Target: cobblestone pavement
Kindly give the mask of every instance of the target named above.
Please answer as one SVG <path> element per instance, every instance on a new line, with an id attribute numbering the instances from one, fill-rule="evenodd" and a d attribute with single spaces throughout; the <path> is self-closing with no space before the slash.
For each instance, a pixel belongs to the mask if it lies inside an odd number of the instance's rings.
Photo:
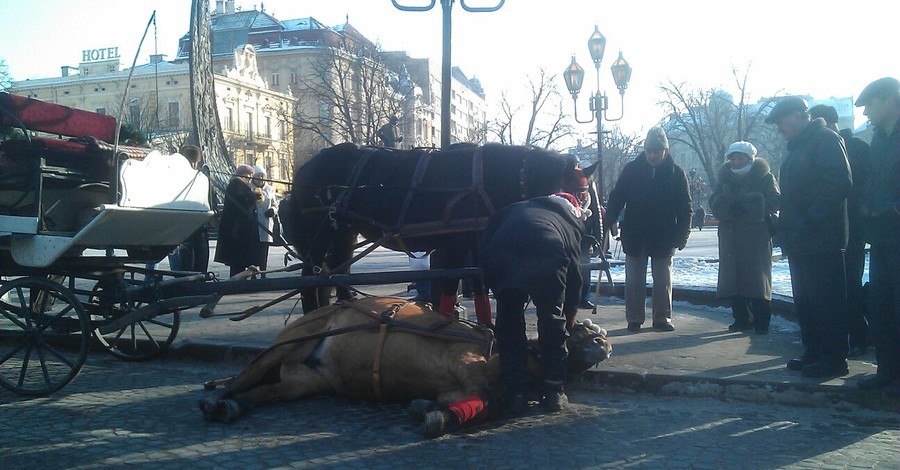
<path id="1" fill-rule="evenodd" d="M 205 422 L 195 403 L 204 396 L 203 381 L 237 373 L 236 365 L 167 360 L 131 364 L 93 353 L 78 379 L 48 398 L 28 399 L 0 390 L 0 455 L 5 469 L 234 468 L 520 468 L 526 465 L 542 468 L 829 468 L 897 468 L 900 461 L 900 415 L 851 407 L 808 408 L 598 390 L 576 385 L 570 392 L 571 406 L 562 413 L 547 415 L 534 412 L 524 417 L 483 423 L 434 440 L 424 440 L 417 425 L 406 417 L 403 407 L 335 398 L 318 398 L 261 408 L 231 426 Z"/>

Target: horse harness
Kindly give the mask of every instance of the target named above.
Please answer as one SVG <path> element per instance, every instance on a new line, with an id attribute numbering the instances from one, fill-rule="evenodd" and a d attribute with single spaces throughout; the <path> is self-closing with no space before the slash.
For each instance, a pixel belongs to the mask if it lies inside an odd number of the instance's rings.
<path id="1" fill-rule="evenodd" d="M 406 321 L 394 319 L 395 315 L 407 306 L 417 304 L 413 300 L 393 303 L 381 312 L 366 309 L 360 306 L 353 300 L 339 300 L 334 304 L 350 308 L 370 317 L 373 321 L 315 333 L 275 343 L 255 357 L 250 363 L 253 364 L 267 353 L 281 346 L 315 340 L 320 341 L 328 337 L 354 332 L 379 329 L 379 335 L 373 359 L 373 387 L 376 397 L 381 401 L 381 359 L 388 331 L 404 332 L 437 339 L 466 342 L 484 345 L 484 356 L 489 358 L 492 353 L 494 344 L 493 332 L 488 328 L 463 320 L 452 318 L 444 318 L 427 326 L 422 326 Z M 452 323 L 462 323 L 473 326 L 472 334 L 446 330 Z"/>

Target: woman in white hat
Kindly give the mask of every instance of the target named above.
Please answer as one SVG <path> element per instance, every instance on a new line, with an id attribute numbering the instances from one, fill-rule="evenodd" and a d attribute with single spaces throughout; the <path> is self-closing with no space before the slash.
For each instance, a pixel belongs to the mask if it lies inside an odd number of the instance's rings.
<path id="1" fill-rule="evenodd" d="M 771 299 L 772 243 L 771 219 L 779 208 L 780 192 L 776 181 L 766 161 L 756 157 L 757 150 L 750 142 L 739 141 L 730 145 L 725 155 L 726 161 L 720 168 L 717 185 L 709 201 L 709 207 L 718 219 L 719 261 L 717 296 L 731 300 L 734 322 L 728 327 L 728 331 L 744 331 L 755 327 L 756 334 L 767 334 L 771 317 L 770 304 Z"/>
<path id="2" fill-rule="evenodd" d="M 273 236 L 275 228 L 276 216 L 278 205 L 274 188 L 266 181 L 266 173 L 264 169 L 259 166 L 254 166 L 254 172 L 251 181 L 254 191 L 261 196 L 257 201 L 257 212 L 259 239 L 260 243 L 257 252 L 255 264 L 264 272 L 267 268 L 267 262 L 269 247 L 273 242 Z"/>

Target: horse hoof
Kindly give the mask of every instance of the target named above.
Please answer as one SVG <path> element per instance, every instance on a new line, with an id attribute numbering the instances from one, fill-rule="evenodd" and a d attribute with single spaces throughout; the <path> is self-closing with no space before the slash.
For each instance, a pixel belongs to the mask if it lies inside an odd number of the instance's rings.
<path id="1" fill-rule="evenodd" d="M 416 421 L 421 421 L 425 419 L 426 414 L 434 410 L 436 405 L 436 402 L 432 400 L 422 399 L 416 399 L 411 402 L 407 410 L 408 416 Z"/>
<path id="2" fill-rule="evenodd" d="M 233 400 L 203 399 L 198 402 L 199 407 L 203 413 L 206 420 L 216 422 L 227 424 L 234 422 L 239 417 L 241 413 L 239 404 Z"/>
<path id="3" fill-rule="evenodd" d="M 439 437 L 445 434 L 448 420 L 447 412 L 436 410 L 427 413 L 424 418 L 423 429 L 423 433 L 424 437 L 430 439 Z"/>

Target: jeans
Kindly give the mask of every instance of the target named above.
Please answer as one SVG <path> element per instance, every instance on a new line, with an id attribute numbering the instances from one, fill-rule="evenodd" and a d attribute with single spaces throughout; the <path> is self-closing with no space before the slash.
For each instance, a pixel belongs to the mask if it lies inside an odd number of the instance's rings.
<path id="1" fill-rule="evenodd" d="M 671 319 L 672 309 L 672 256 L 654 257 L 649 257 L 644 249 L 637 255 L 626 254 L 625 267 L 626 271 L 625 290 L 626 319 L 628 323 L 644 323 L 646 315 L 646 283 L 648 258 L 650 260 L 653 280 L 653 285 L 651 297 L 653 323 L 666 323 Z"/>

